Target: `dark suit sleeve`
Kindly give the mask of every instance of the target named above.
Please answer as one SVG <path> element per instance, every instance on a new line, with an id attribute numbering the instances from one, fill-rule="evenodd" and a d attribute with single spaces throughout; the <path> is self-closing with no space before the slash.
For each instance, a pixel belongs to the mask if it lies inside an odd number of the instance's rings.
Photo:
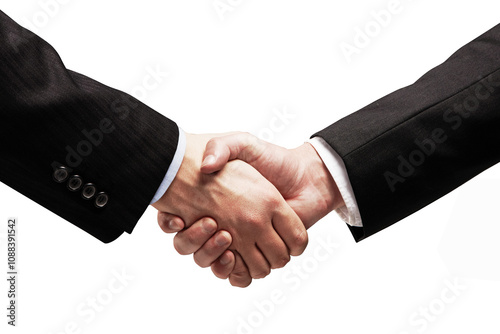
<path id="1" fill-rule="evenodd" d="M 387 96 L 344 118 L 314 135 L 321 137 L 340 155 L 345 164 L 359 208 L 363 224 L 363 228 L 351 227 L 351 231 L 357 241 L 372 235 L 422 208 L 456 188 L 483 171 L 499 162 L 500 150 L 500 24 L 460 49 L 445 62 L 427 73 L 416 82 Z"/>
<path id="2" fill-rule="evenodd" d="M 175 123 L 128 95 L 67 69 L 54 49 L 45 41 L 17 24 L 0 11 L 0 181 L 4 183 L 104 242 L 110 242 L 125 232 L 130 233 L 146 209 L 166 174 L 177 147 L 179 131 Z M 84 183 L 94 183 L 98 193 L 105 192 L 109 199 L 105 207 L 99 208 L 95 205 L 95 196 L 90 200 L 83 199 L 81 190 L 72 192 L 67 188 L 67 182 L 58 183 L 53 180 L 53 173 L 60 166 L 68 166 L 69 174 L 81 176 Z"/>

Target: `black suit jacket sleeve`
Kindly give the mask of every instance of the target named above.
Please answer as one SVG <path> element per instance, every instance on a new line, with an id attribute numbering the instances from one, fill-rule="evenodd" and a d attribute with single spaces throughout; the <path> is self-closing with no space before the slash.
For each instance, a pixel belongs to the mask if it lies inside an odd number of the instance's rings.
<path id="1" fill-rule="evenodd" d="M 358 241 L 379 231 L 415 212 L 456 188 L 481 172 L 499 162 L 500 154 L 500 24 L 460 49 L 445 62 L 427 73 L 414 83 L 387 96 L 344 118 L 316 134 L 324 139 L 341 157 L 345 164 L 359 208 L 363 224 L 362 228 L 351 227 L 351 232 Z"/>
<path id="2" fill-rule="evenodd" d="M 130 233 L 150 202 L 166 174 L 177 147 L 179 131 L 175 123 L 128 95 L 67 69 L 54 49 L 45 41 L 17 24 L 2 12 L 0 13 L 0 181 L 6 184 L 104 242 L 111 242 L 124 232 Z M 53 180 L 53 170 L 61 165 L 68 166 L 71 175 L 80 175 L 84 182 L 96 184 L 97 192 L 106 192 L 109 197 L 108 205 L 98 209 L 92 200 L 83 200 L 80 191 L 70 192 L 66 183 L 58 183 Z"/>

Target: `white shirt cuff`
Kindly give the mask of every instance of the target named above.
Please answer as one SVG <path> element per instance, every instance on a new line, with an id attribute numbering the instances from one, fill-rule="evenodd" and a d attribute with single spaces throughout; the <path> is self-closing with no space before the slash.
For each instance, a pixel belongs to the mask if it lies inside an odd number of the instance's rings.
<path id="1" fill-rule="evenodd" d="M 163 196 L 175 177 L 180 167 L 183 160 L 186 148 L 186 137 L 184 131 L 179 127 L 179 135 L 177 149 L 175 153 L 171 163 L 164 178 L 159 187 L 150 204 L 152 204 L 156 202 Z"/>
<path id="2" fill-rule="evenodd" d="M 335 210 L 344 222 L 351 226 L 361 227 L 363 226 L 359 210 L 351 184 L 347 172 L 346 168 L 342 159 L 325 140 L 319 137 L 315 137 L 309 140 L 309 142 L 315 149 L 323 161 L 325 165 L 331 174 L 337 186 L 344 201 L 345 205 Z"/>

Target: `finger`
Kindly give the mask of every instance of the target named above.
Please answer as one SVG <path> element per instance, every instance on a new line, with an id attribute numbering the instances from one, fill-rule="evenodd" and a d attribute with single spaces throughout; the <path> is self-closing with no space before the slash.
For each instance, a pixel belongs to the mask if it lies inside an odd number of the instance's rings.
<path id="1" fill-rule="evenodd" d="M 217 223 L 211 218 L 206 217 L 197 221 L 189 227 L 177 233 L 174 239 L 174 246 L 178 253 L 182 255 L 186 255 L 194 253 L 202 247 L 208 239 L 213 236 L 217 229 Z"/>
<path id="2" fill-rule="evenodd" d="M 204 268 L 208 267 L 222 255 L 227 249 L 231 244 L 232 240 L 230 233 L 226 231 L 219 231 L 211 237 L 208 241 L 206 241 L 202 247 L 194 253 L 194 260 L 199 266 Z"/>
<path id="3" fill-rule="evenodd" d="M 284 204 L 281 209 L 277 211 L 273 217 L 273 227 L 287 246 L 290 252 L 290 255 L 296 256 L 302 254 L 308 243 L 308 236 L 303 223 L 297 215 L 288 205 Z"/>
<path id="4" fill-rule="evenodd" d="M 267 276 L 271 272 L 271 267 L 269 263 L 265 257 L 255 244 L 252 245 L 241 247 L 239 252 L 247 267 L 252 278 L 257 279 L 263 278 Z"/>
<path id="5" fill-rule="evenodd" d="M 184 221 L 180 217 L 164 212 L 158 212 L 158 222 L 161 229 L 166 233 L 175 233 L 180 231 L 184 229 L 185 225 Z"/>
<path id="6" fill-rule="evenodd" d="M 248 162 L 257 159 L 265 143 L 256 137 L 246 133 L 238 133 L 226 136 L 213 138 L 208 141 L 204 154 L 201 169 L 202 173 L 209 174 L 220 170 L 229 160 L 239 159 Z"/>
<path id="7" fill-rule="evenodd" d="M 217 260 L 212 263 L 211 268 L 215 276 L 221 279 L 227 279 L 235 267 L 235 256 L 233 252 L 227 249 Z"/>
<path id="8" fill-rule="evenodd" d="M 284 267 L 290 260 L 290 257 L 288 248 L 284 242 L 275 230 L 271 229 L 271 233 L 263 235 L 257 242 L 257 246 L 261 251 L 265 257 L 268 261 L 272 269 L 276 269 Z"/>
<path id="9" fill-rule="evenodd" d="M 229 280 L 231 285 L 236 287 L 240 287 L 244 288 L 250 285 L 252 281 L 252 277 L 251 277 L 247 267 L 241 256 L 238 252 L 233 251 L 235 259 L 235 265 L 233 270 L 229 276 Z"/>

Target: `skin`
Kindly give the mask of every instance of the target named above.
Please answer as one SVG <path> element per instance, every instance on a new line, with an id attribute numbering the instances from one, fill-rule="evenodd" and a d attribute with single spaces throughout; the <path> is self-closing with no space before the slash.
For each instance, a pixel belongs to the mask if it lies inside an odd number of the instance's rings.
<path id="1" fill-rule="evenodd" d="M 234 266 L 231 272 L 237 280 L 239 272 L 249 273 L 251 278 L 262 278 L 268 275 L 271 269 L 283 267 L 290 259 L 290 255 L 300 255 L 307 245 L 307 233 L 301 220 L 290 207 L 276 188 L 251 166 L 240 160 L 235 160 L 227 163 L 216 173 L 200 173 L 202 157 L 210 136 L 187 134 L 187 145 L 184 159 L 175 178 L 162 198 L 152 205 L 160 211 L 167 212 L 182 218 L 186 227 L 197 227 L 188 234 L 184 230 L 174 244 L 180 254 L 189 254 L 196 250 L 192 245 L 197 243 L 192 241 L 198 236 L 205 236 L 215 233 L 218 227 L 219 232 L 204 243 L 205 247 L 195 252 L 195 261 L 202 266 L 210 265 L 209 259 L 218 253 L 213 247 L 223 244 L 227 246 L 226 240 L 231 239 L 228 249 L 234 253 L 232 257 L 227 253 L 224 258 L 230 262 L 234 261 Z M 216 276 L 223 276 L 221 272 L 215 267 Z M 211 216 L 212 220 L 202 218 Z M 213 219 L 217 222 L 215 230 Z"/>
<path id="2" fill-rule="evenodd" d="M 209 175 L 222 169 L 231 160 L 238 159 L 246 162 L 251 165 L 275 186 L 290 206 L 297 214 L 303 222 L 305 227 L 309 228 L 331 211 L 344 205 L 342 198 L 334 181 L 318 154 L 310 144 L 306 143 L 295 149 L 286 149 L 266 142 L 246 133 L 237 133 L 211 139 L 207 144 L 203 157 L 202 172 Z M 237 257 L 233 260 L 226 247 L 212 243 L 208 233 L 198 238 L 199 232 L 197 227 L 191 227 L 184 230 L 174 238 L 176 243 L 181 243 L 193 253 L 196 258 L 203 258 L 203 264 L 211 263 L 212 270 L 218 278 L 230 278 L 230 283 L 235 286 L 246 286 L 251 277 Z M 160 212 L 158 220 L 161 226 L 167 226 L 169 222 L 176 221 L 176 229 L 164 228 L 165 233 L 178 232 L 184 228 L 183 221 L 174 215 Z M 235 271 L 238 275 L 238 279 L 230 277 Z M 228 242 L 231 236 L 225 235 Z"/>

